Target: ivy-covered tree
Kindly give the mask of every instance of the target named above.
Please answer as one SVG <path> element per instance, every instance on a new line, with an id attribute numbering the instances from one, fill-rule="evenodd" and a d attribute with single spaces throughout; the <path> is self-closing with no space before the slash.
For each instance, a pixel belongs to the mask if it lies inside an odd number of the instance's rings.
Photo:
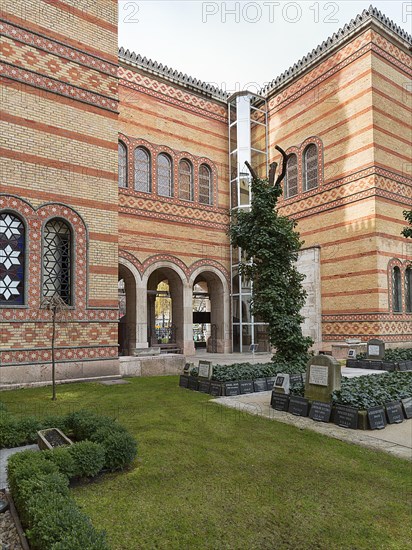
<path id="1" fill-rule="evenodd" d="M 408 221 L 409 225 L 409 227 L 404 228 L 402 232 L 402 235 L 406 237 L 412 238 L 412 210 L 408 211 L 406 209 L 403 213 L 405 220 Z"/>
<path id="2" fill-rule="evenodd" d="M 276 352 L 273 359 L 278 362 L 301 362 L 307 360 L 308 349 L 313 343 L 311 338 L 303 336 L 301 326 L 304 319 L 300 312 L 305 302 L 307 294 L 302 285 L 305 276 L 298 272 L 296 265 L 301 244 L 299 233 L 295 230 L 296 222 L 278 213 L 276 209 L 278 199 L 282 192 L 281 183 L 285 175 L 288 156 L 280 147 L 276 146 L 283 156 L 283 165 L 281 174 L 274 183 L 277 164 L 272 164 L 268 180 L 258 178 L 252 167 L 248 164 L 252 177 L 251 187 L 252 195 L 250 211 L 237 210 L 233 213 L 229 231 L 232 245 L 242 248 L 244 259 L 239 266 L 241 275 L 253 283 L 251 307 L 252 313 L 262 321 L 268 323 L 269 339 Z"/>

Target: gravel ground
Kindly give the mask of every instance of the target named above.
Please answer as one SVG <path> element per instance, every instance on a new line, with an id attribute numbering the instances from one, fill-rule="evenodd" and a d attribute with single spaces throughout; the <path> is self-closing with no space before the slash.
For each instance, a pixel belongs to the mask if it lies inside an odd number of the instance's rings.
<path id="1" fill-rule="evenodd" d="M 16 527 L 10 512 L 8 509 L 5 513 L 0 513 L 0 540 L 1 550 L 22 550 Z M 4 499 L 5 497 L 4 493 L 0 492 L 0 499 Z"/>

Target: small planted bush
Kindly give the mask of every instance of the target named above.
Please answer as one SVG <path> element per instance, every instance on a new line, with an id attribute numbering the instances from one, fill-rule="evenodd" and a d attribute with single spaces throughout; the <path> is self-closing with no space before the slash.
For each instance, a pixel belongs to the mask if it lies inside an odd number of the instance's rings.
<path id="1" fill-rule="evenodd" d="M 68 447 L 61 446 L 50 450 L 46 450 L 42 453 L 46 460 L 48 460 L 55 464 L 61 473 L 65 475 L 70 479 L 74 477 L 76 473 L 76 463 Z"/>
<path id="2" fill-rule="evenodd" d="M 96 532 L 89 519 L 77 506 L 73 500 L 58 493 L 49 494 L 45 493 L 39 496 L 36 500 L 31 499 L 28 505 L 31 517 L 30 526 L 26 533 L 33 550 L 41 550 L 55 548 L 71 550 L 79 549 L 98 550 L 108 549 L 104 534 Z"/>
<path id="3" fill-rule="evenodd" d="M 75 469 L 75 477 L 93 477 L 101 471 L 105 463 L 105 452 L 103 446 L 98 443 L 90 441 L 82 441 L 69 446 L 68 450 L 74 461 Z"/>
<path id="4" fill-rule="evenodd" d="M 305 372 L 306 368 L 306 362 L 302 360 L 291 363 L 272 362 L 259 364 L 241 363 L 225 366 L 227 365 L 217 365 L 213 367 L 213 374 L 212 379 L 220 382 L 224 382 L 240 380 L 254 380 L 261 378 L 274 376 L 280 373 L 291 374 L 296 374 Z"/>
<path id="5" fill-rule="evenodd" d="M 81 410 L 70 414 L 67 417 L 67 423 L 68 427 L 75 435 L 77 439 L 81 440 L 88 439 L 100 428 L 105 426 L 112 425 L 114 421 L 110 417 L 101 416 L 91 411 L 85 410 Z"/>
<path id="6" fill-rule="evenodd" d="M 98 442 L 104 447 L 105 455 L 105 467 L 112 471 L 123 469 L 134 460 L 137 454 L 137 444 L 134 438 L 125 430 L 115 430 L 108 428 L 103 428 L 94 433 L 93 440 Z"/>

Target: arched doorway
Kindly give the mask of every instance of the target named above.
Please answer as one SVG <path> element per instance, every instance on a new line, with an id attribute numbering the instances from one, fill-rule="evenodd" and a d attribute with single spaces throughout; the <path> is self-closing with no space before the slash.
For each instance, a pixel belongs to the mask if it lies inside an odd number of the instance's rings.
<path id="1" fill-rule="evenodd" d="M 125 265 L 119 265 L 118 287 L 119 305 L 119 320 L 118 333 L 119 355 L 124 356 L 132 355 L 136 347 L 136 281 L 132 272 Z"/>
<path id="2" fill-rule="evenodd" d="M 194 337 L 204 340 L 207 352 L 214 353 L 227 353 L 231 351 L 229 306 L 229 292 L 227 282 L 222 274 L 215 268 L 199 268 L 193 273 L 191 280 L 193 295 L 193 315 Z M 196 348 L 201 346 L 195 342 Z"/>
<path id="3" fill-rule="evenodd" d="M 159 267 L 150 274 L 147 284 L 147 330 L 148 345 L 151 347 L 160 347 L 162 351 L 181 351 L 184 347 L 184 332 L 183 327 L 184 317 L 183 294 L 183 283 L 181 278 L 178 273 L 169 267 Z"/>

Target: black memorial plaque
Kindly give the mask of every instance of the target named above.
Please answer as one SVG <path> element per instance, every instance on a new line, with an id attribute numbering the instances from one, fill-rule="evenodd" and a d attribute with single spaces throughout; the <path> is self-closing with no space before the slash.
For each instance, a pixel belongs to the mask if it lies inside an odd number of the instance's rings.
<path id="1" fill-rule="evenodd" d="M 398 363 L 398 367 L 399 371 L 405 371 L 409 370 L 408 367 L 408 362 L 406 361 L 401 361 Z"/>
<path id="2" fill-rule="evenodd" d="M 381 360 L 370 360 L 370 368 L 376 370 L 382 370 L 383 366 L 382 367 L 383 363 Z"/>
<path id="3" fill-rule="evenodd" d="M 385 428 L 386 424 L 386 418 L 384 408 L 381 406 L 375 406 L 367 409 L 367 413 L 369 421 L 370 429 L 374 430 L 377 429 L 381 429 Z"/>
<path id="4" fill-rule="evenodd" d="M 225 385 L 225 395 L 228 396 L 234 396 L 239 394 L 240 393 L 239 388 L 239 384 L 236 380 L 236 382 L 226 382 Z"/>
<path id="5" fill-rule="evenodd" d="M 334 410 L 334 423 L 339 426 L 352 429 L 357 429 L 358 425 L 358 411 L 356 408 L 345 405 L 337 404 Z"/>
<path id="6" fill-rule="evenodd" d="M 332 403 L 325 403 L 318 401 L 313 401 L 310 410 L 309 417 L 315 421 L 324 422 L 328 423 L 330 420 L 332 409 Z"/>
<path id="7" fill-rule="evenodd" d="M 302 374 L 300 373 L 296 374 L 293 374 L 289 375 L 289 379 L 290 383 L 291 386 L 297 384 L 299 384 L 303 382 Z"/>
<path id="8" fill-rule="evenodd" d="M 243 381 L 239 381 L 239 386 L 241 395 L 242 394 L 253 393 L 254 391 L 254 385 L 252 380 L 241 380 Z"/>
<path id="9" fill-rule="evenodd" d="M 395 424 L 403 422 L 404 418 L 404 416 L 401 403 L 396 401 L 394 402 L 390 402 L 385 405 L 388 421 L 389 424 Z"/>
<path id="10" fill-rule="evenodd" d="M 384 361 L 382 363 L 382 370 L 384 370 L 390 372 L 394 371 L 395 369 L 395 364 L 394 362 Z"/>
<path id="11" fill-rule="evenodd" d="M 346 367 L 353 368 L 359 368 L 358 364 L 359 362 L 355 359 L 347 359 L 346 362 Z"/>
<path id="12" fill-rule="evenodd" d="M 402 403 L 405 414 L 405 417 L 408 419 L 412 418 L 412 397 L 410 397 L 402 399 Z"/>
<path id="13" fill-rule="evenodd" d="M 188 388 L 189 382 L 189 376 L 181 375 L 179 381 L 179 386 L 181 387 Z"/>
<path id="14" fill-rule="evenodd" d="M 288 412 L 294 415 L 307 417 L 309 410 L 309 401 L 304 398 L 296 396 L 290 397 Z"/>
<path id="15" fill-rule="evenodd" d="M 267 388 L 268 390 L 272 390 L 276 379 L 276 376 L 272 376 L 274 377 L 267 377 L 266 380 L 267 384 Z"/>
<path id="16" fill-rule="evenodd" d="M 261 379 L 256 379 L 254 382 L 254 391 L 257 392 L 267 391 L 267 385 L 266 378 L 259 378 Z"/>
<path id="17" fill-rule="evenodd" d="M 213 382 L 213 380 L 210 384 L 210 394 L 213 396 L 221 396 L 222 392 L 222 384 L 219 382 Z"/>
<path id="18" fill-rule="evenodd" d="M 283 394 L 274 391 L 272 392 L 271 401 L 271 407 L 276 410 L 287 412 L 289 407 L 289 395 Z"/>
<path id="19" fill-rule="evenodd" d="M 189 386 L 188 384 L 189 389 L 197 391 L 198 389 L 198 380 L 196 377 L 190 376 L 189 379 Z"/>
<path id="20" fill-rule="evenodd" d="M 198 390 L 200 392 L 205 393 L 209 393 L 210 391 L 210 381 L 208 380 L 203 379 L 199 379 Z"/>

